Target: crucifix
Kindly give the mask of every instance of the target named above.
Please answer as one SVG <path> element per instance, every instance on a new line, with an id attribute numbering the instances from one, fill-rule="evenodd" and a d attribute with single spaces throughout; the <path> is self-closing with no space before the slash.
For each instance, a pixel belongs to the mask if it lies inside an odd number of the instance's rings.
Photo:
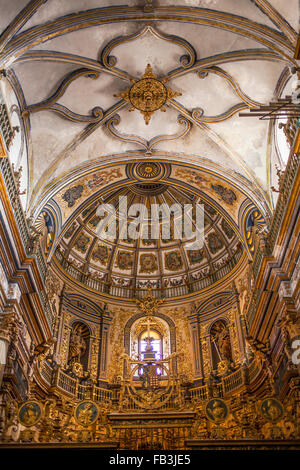
<path id="1" fill-rule="evenodd" d="M 222 358 L 220 354 L 219 349 L 217 345 L 214 337 L 212 337 L 212 340 L 214 344 L 216 350 L 219 357 L 220 361 L 222 361 Z"/>
<path id="2" fill-rule="evenodd" d="M 144 354 L 145 361 L 147 359 L 155 359 L 155 353 L 152 348 L 151 342 L 154 338 L 151 337 L 150 332 L 151 325 L 153 324 L 152 318 L 149 316 L 148 315 L 146 321 L 141 323 L 141 326 L 147 326 L 147 336 L 145 339 L 147 344 L 145 353 Z"/>
<path id="3" fill-rule="evenodd" d="M 152 339 L 155 339 L 150 336 L 150 330 L 152 323 L 153 325 L 152 317 L 148 316 L 147 315 L 147 320 L 145 322 L 141 323 L 141 326 L 147 326 L 147 338 L 145 338 L 148 344 L 149 346 Z"/>

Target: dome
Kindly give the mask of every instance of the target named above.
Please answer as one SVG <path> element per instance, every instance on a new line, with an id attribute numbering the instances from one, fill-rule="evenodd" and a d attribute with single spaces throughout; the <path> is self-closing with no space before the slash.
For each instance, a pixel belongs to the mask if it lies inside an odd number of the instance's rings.
<path id="1" fill-rule="evenodd" d="M 96 291 L 118 297 L 127 298 L 142 296 L 150 286 L 156 297 L 176 297 L 198 292 L 226 277 L 234 268 L 242 257 L 243 249 L 237 233 L 230 223 L 211 205 L 203 201 L 200 196 L 187 189 L 158 181 L 159 166 L 153 164 L 141 163 L 138 171 L 143 175 L 143 181 L 113 190 L 100 197 L 81 212 L 65 232 L 56 250 L 54 258 L 59 267 L 69 276 Z M 195 204 L 204 204 L 204 239 L 202 248 L 191 248 L 191 239 L 185 238 L 179 233 L 176 213 L 171 213 L 169 237 L 164 238 L 163 226 L 166 221 L 164 214 L 160 214 L 157 238 L 151 238 L 150 215 L 152 205 L 164 205 L 170 208 L 177 203 L 179 208 L 189 203 L 187 214 L 195 231 Z M 139 223 L 136 227 L 137 239 L 131 238 L 128 226 L 135 218 L 129 215 L 126 221 L 120 208 L 120 201 L 126 199 L 128 214 L 141 205 Z M 116 232 L 112 234 L 113 222 L 113 212 L 110 208 L 116 208 L 117 217 L 125 223 L 116 226 Z M 99 212 L 99 204 L 106 204 L 106 224 Z"/>

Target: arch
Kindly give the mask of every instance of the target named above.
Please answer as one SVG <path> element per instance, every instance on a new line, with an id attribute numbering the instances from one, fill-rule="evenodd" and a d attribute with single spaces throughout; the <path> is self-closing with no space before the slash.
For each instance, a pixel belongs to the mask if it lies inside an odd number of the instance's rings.
<path id="1" fill-rule="evenodd" d="M 162 313 L 158 313 L 154 315 L 153 314 L 153 318 L 160 318 L 166 322 L 169 328 L 170 336 L 170 353 L 176 352 L 176 335 L 175 324 L 171 318 L 166 315 Z M 124 347 L 127 354 L 130 355 L 130 333 L 133 326 L 136 321 L 142 318 L 145 318 L 145 315 L 141 313 L 137 313 L 131 317 L 127 322 L 124 329 Z"/>

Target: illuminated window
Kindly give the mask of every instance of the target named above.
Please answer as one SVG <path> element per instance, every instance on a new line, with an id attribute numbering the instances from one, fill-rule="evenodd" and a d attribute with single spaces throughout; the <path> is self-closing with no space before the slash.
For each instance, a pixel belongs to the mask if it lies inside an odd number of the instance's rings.
<path id="1" fill-rule="evenodd" d="M 160 335 L 160 334 L 153 330 L 148 331 L 145 331 L 141 334 L 139 342 L 139 353 L 142 361 L 143 359 L 144 361 L 144 354 L 146 350 L 147 344 L 148 343 L 147 339 L 150 334 L 150 339 L 151 339 L 150 343 L 155 354 L 155 359 L 159 361 L 162 357 L 162 339 Z"/>

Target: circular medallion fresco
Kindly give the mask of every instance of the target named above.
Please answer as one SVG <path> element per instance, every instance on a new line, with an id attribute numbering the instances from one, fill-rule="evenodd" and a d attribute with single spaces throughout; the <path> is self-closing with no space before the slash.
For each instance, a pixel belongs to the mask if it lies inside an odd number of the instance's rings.
<path id="1" fill-rule="evenodd" d="M 42 409 L 40 404 L 36 401 L 28 401 L 21 405 L 19 409 L 18 414 L 18 419 L 20 423 L 24 426 L 28 427 L 36 425 L 38 423 L 42 416 Z"/>
<path id="2" fill-rule="evenodd" d="M 127 177 L 136 180 L 140 183 L 145 182 L 157 182 L 162 179 L 166 179 L 170 175 L 171 169 L 171 164 L 154 161 L 149 160 L 147 161 L 139 162 L 135 163 L 131 163 L 126 166 L 126 173 Z"/>
<path id="3" fill-rule="evenodd" d="M 160 165 L 154 162 L 145 162 L 138 164 L 136 170 L 137 174 L 144 179 L 151 179 L 157 177 L 161 171 Z"/>
<path id="4" fill-rule="evenodd" d="M 226 404 L 223 400 L 219 399 L 212 399 L 207 403 L 205 411 L 206 411 L 206 416 L 207 416 L 209 420 L 215 423 L 220 423 L 225 421 L 228 416 L 228 408 Z"/>
<path id="5" fill-rule="evenodd" d="M 268 398 L 261 402 L 261 407 L 260 407 L 263 417 L 267 419 L 269 421 L 274 423 L 280 420 L 283 416 L 284 412 L 282 404 L 277 400 L 273 398 Z"/>
<path id="6" fill-rule="evenodd" d="M 98 407 L 94 402 L 90 401 L 83 401 L 76 406 L 74 414 L 75 416 L 76 421 L 81 425 L 86 427 L 91 425 L 97 420 L 99 415 L 99 411 Z"/>

